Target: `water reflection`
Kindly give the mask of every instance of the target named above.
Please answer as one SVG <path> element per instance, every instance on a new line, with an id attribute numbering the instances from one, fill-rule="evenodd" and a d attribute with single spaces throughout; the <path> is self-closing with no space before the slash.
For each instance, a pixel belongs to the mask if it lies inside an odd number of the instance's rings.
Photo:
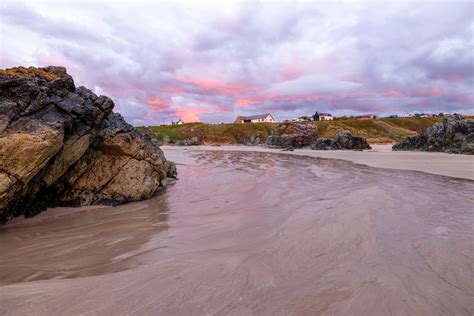
<path id="1" fill-rule="evenodd" d="M 149 241 L 151 237 L 165 230 L 169 227 L 167 223 L 169 210 L 165 194 L 160 194 L 151 200 L 114 207 L 68 209 L 62 208 L 52 209 L 36 217 L 0 227 L 0 253 L 0 285 L 22 282 L 56 278 L 71 278 L 89 276 L 120 271 L 136 264 L 135 257 L 144 251 L 135 251 Z M 156 249 L 162 246 L 156 239 L 151 247 Z"/>

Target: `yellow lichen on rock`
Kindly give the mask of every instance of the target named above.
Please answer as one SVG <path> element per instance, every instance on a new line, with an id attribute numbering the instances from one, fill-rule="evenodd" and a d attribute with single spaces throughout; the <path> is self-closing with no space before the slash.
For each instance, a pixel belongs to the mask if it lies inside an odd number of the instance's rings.
<path id="1" fill-rule="evenodd" d="M 28 67 L 29 68 L 23 67 L 13 67 L 15 68 L 4 69 L 0 69 L 0 74 L 3 74 L 17 76 L 33 78 L 37 77 L 45 79 L 51 81 L 58 79 L 58 78 L 54 73 L 46 71 L 44 68 Z M 64 68 L 64 73 L 65 75 L 66 71 Z"/>

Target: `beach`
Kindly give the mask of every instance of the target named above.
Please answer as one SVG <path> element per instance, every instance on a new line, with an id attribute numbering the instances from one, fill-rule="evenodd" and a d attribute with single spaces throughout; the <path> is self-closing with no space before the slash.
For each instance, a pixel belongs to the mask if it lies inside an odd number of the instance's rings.
<path id="1" fill-rule="evenodd" d="M 163 147 L 164 155 L 178 165 L 178 180 L 172 180 L 153 199 L 114 207 L 102 206 L 51 209 L 32 218 L 10 222 L 0 228 L 0 315 L 29 314 L 47 315 L 58 314 L 222 315 L 384 315 L 391 314 L 468 315 L 474 313 L 474 272 L 472 264 L 474 256 L 473 156 L 415 152 L 389 152 L 385 146 L 362 152 L 297 150 L 290 152 L 260 147 L 228 146 Z"/>
<path id="2" fill-rule="evenodd" d="M 218 146 L 212 145 L 206 145 L 189 147 L 185 150 L 226 151 L 259 152 L 266 153 L 277 153 L 322 158 L 327 158 L 344 160 L 373 167 L 426 172 L 432 174 L 443 175 L 451 177 L 456 177 L 474 180 L 474 157 L 471 155 L 457 155 L 435 152 L 407 151 L 391 151 L 392 144 L 371 144 L 372 150 L 357 151 L 345 150 L 322 150 L 300 149 L 292 151 L 284 151 L 278 148 L 270 148 L 262 146 L 222 145 Z M 163 150 L 170 152 L 183 149 L 181 147 L 171 146 L 162 146 Z"/>

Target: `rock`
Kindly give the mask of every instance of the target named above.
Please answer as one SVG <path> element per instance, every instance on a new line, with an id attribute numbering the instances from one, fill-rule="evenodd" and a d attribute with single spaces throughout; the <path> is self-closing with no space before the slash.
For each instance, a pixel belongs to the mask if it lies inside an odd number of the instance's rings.
<path id="1" fill-rule="evenodd" d="M 0 71 L 0 223 L 19 215 L 32 216 L 49 206 L 66 205 L 115 204 L 146 199 L 154 195 L 167 175 L 176 177 L 176 165 L 167 161 L 155 140 L 126 123 L 119 114 L 112 113 L 114 103 L 109 97 L 96 95 L 91 91 L 83 87 L 76 88 L 73 80 L 64 67 L 27 68 L 19 67 Z"/>
<path id="2" fill-rule="evenodd" d="M 356 150 L 371 149 L 370 145 L 367 142 L 365 138 L 357 136 L 353 136 L 349 131 L 342 131 L 337 134 L 334 140 L 326 138 L 320 138 L 314 142 L 311 146 L 312 149 L 317 150 Z"/>
<path id="3" fill-rule="evenodd" d="M 169 161 L 169 166 L 167 172 L 167 176 L 168 178 L 172 178 L 176 179 L 177 177 L 177 168 L 175 163 L 171 161 Z"/>
<path id="4" fill-rule="evenodd" d="M 244 139 L 239 139 L 239 141 L 237 142 L 244 144 L 242 145 L 251 146 L 255 146 L 261 144 L 261 139 L 259 135 L 251 135 L 249 136 L 242 138 Z"/>
<path id="5" fill-rule="evenodd" d="M 195 136 L 189 139 L 178 141 L 175 144 L 175 145 L 180 146 L 195 146 L 202 145 L 203 143 L 201 139 Z"/>
<path id="6" fill-rule="evenodd" d="M 316 150 L 333 150 L 340 149 L 335 141 L 335 140 L 327 138 L 319 138 L 311 145 L 311 149 Z"/>
<path id="7" fill-rule="evenodd" d="M 360 150 L 367 149 L 371 149 L 370 145 L 367 142 L 365 138 L 357 136 L 353 136 L 349 131 L 342 131 L 337 134 L 335 140 L 336 143 L 339 147 L 339 149 Z"/>
<path id="8" fill-rule="evenodd" d="M 466 154 L 474 154 L 474 121 L 464 119 L 464 117 L 460 115 L 454 115 L 441 122 L 435 124 L 424 132 L 418 135 L 409 137 L 402 141 L 395 144 L 392 148 L 394 150 L 412 150 Z"/>
<path id="9" fill-rule="evenodd" d="M 300 148 L 304 147 L 309 146 L 317 139 L 318 135 L 318 130 L 315 124 L 307 123 L 283 123 L 277 127 L 273 135 L 269 136 L 267 139 L 267 145 L 274 147 L 285 148 L 289 147 L 296 148 Z"/>

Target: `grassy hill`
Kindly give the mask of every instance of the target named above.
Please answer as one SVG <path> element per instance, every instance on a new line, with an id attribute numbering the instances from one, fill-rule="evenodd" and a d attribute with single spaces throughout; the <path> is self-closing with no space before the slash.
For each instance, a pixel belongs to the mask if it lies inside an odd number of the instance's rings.
<path id="1" fill-rule="evenodd" d="M 140 128 L 155 136 L 158 141 L 165 143 L 174 143 L 177 141 L 197 137 L 209 144 L 230 144 L 245 143 L 246 140 L 257 136 L 264 141 L 275 129 L 279 123 L 237 124 L 217 124 L 190 123 L 181 125 L 169 125 L 142 127 Z M 440 117 L 429 117 L 425 118 L 386 118 L 378 120 L 351 120 L 321 121 L 313 122 L 318 128 L 320 137 L 334 138 L 339 131 L 345 130 L 349 130 L 352 134 L 365 137 L 370 143 L 382 143 L 395 142 L 423 131 L 430 127 L 435 123 L 444 120 Z"/>

